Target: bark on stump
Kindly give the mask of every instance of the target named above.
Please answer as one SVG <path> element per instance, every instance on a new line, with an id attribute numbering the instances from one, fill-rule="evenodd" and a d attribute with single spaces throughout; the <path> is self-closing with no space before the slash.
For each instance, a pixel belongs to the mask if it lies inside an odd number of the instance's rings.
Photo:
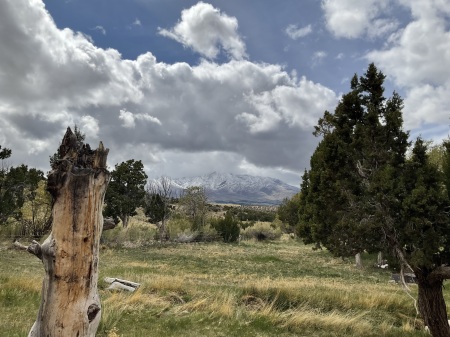
<path id="1" fill-rule="evenodd" d="M 59 160 L 54 170 L 48 175 L 48 189 L 53 198 L 52 216 L 53 214 L 52 232 L 41 246 L 36 242 L 27 250 L 42 259 L 46 274 L 43 282 L 41 303 L 37 319 L 29 333 L 28 337 L 91 337 L 95 336 L 101 317 L 101 305 L 97 289 L 98 275 L 99 242 L 103 225 L 102 207 L 105 193 L 109 179 L 109 173 L 106 168 L 107 151 L 100 142 L 99 148 L 94 151 L 86 144 L 79 144 L 73 132 L 68 128 L 58 152 Z"/>
<path id="2" fill-rule="evenodd" d="M 420 313 L 424 320 L 425 325 L 427 326 L 433 337 L 450 337 L 450 331 L 445 300 L 443 294 L 443 279 L 431 277 L 429 271 L 417 269 L 414 271 L 418 281 L 418 304 Z"/>

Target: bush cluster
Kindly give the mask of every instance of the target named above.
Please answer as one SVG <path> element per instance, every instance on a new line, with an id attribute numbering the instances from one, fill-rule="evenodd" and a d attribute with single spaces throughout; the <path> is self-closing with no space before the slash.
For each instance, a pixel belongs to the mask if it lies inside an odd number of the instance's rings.
<path id="1" fill-rule="evenodd" d="M 239 239 L 240 231 L 240 222 L 233 216 L 231 212 L 227 212 L 224 218 L 214 219 L 211 220 L 211 225 L 217 232 L 223 240 L 225 242 L 235 242 Z"/>
<path id="2" fill-rule="evenodd" d="M 254 239 L 258 241 L 273 240 L 277 239 L 281 237 L 282 232 L 276 221 L 272 223 L 264 222 L 258 222 L 253 225 L 244 229 L 242 232 L 242 237 L 245 239 Z"/>

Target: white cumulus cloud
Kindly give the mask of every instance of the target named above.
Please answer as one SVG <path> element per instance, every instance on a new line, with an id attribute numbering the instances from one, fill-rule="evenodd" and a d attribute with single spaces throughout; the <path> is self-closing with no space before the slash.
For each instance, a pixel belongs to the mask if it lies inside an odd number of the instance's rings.
<path id="1" fill-rule="evenodd" d="M 401 0 L 402 4 L 412 12 L 413 20 L 407 24 L 405 28 L 391 35 L 385 47 L 381 49 L 371 51 L 367 55 L 367 59 L 376 63 L 383 71 L 391 76 L 397 85 L 401 86 L 406 91 L 405 104 L 405 121 L 409 129 L 432 123 L 448 123 L 449 114 L 443 113 L 450 105 L 450 99 L 448 94 L 450 89 L 450 31 L 448 25 L 448 21 L 450 17 L 450 0 L 435 0 L 425 1 L 413 0 L 409 1 Z"/>
<path id="2" fill-rule="evenodd" d="M 54 153 L 67 127 L 77 124 L 86 135 L 88 142 L 101 140 L 110 149 L 109 160 L 110 165 L 132 158 L 142 160 L 149 171 L 176 177 L 199 169 L 199 159 L 204 161 L 200 168 L 221 170 L 226 165 L 231 173 L 244 161 L 280 176 L 280 169 L 292 172 L 308 166 L 308 159 L 317 142 L 311 135 L 311 127 L 326 109 L 332 109 L 338 99 L 333 91 L 321 85 L 287 72 L 278 64 L 256 63 L 241 57 L 221 64 L 206 59 L 194 66 L 182 62 L 171 64 L 159 62 L 150 51 L 133 60 L 123 60 L 117 50 L 99 48 L 85 36 L 68 29 L 58 29 L 41 0 L 0 1 L 0 113 L 0 145 L 13 149 L 14 160 L 48 171 L 48 156 Z M 214 10 L 221 20 L 224 15 Z M 199 3 L 208 10 L 209 6 Z M 243 56 L 242 50 L 237 54 Z"/>
<path id="3" fill-rule="evenodd" d="M 372 37 L 384 36 L 397 28 L 398 24 L 397 20 L 387 15 L 386 10 L 389 6 L 392 0 L 322 0 L 322 8 L 324 12 L 327 29 L 337 37 L 350 38 L 357 38 L 365 36 Z"/>
<path id="4" fill-rule="evenodd" d="M 179 22 L 171 29 L 160 29 L 159 34 L 173 39 L 201 54 L 210 59 L 215 59 L 219 54 L 222 48 L 232 59 L 242 59 L 247 57 L 245 49 L 245 45 L 238 33 L 238 22 L 236 18 L 229 16 L 207 3 L 200 2 L 190 8 L 182 11 L 181 18 Z"/>

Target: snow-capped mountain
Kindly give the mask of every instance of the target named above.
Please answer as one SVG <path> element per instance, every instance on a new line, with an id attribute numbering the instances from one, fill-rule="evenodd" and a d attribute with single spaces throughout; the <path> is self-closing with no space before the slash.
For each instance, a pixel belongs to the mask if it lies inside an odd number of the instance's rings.
<path id="1" fill-rule="evenodd" d="M 222 203 L 246 204 L 261 205 L 273 205 L 280 204 L 284 198 L 290 198 L 299 191 L 299 188 L 287 184 L 277 179 L 271 178 L 246 175 L 239 175 L 228 173 L 220 173 L 214 172 L 206 175 L 195 177 L 172 179 L 172 187 L 174 191 L 180 191 L 188 187 L 195 186 L 201 186 L 205 188 L 209 200 L 213 202 Z"/>

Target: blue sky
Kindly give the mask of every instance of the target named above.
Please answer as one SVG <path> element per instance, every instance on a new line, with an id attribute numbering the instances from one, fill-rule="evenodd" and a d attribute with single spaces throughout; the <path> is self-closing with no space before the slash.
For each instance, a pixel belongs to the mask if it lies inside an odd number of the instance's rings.
<path id="1" fill-rule="evenodd" d="M 48 171 L 48 158 L 55 150 L 67 126 L 77 124 L 86 133 L 88 142 L 94 144 L 101 140 L 110 148 L 109 166 L 132 158 L 142 160 L 149 176 L 155 178 L 163 175 L 171 177 L 195 176 L 215 171 L 276 177 L 297 186 L 318 141 L 312 134 L 313 127 L 325 109 L 333 110 L 341 94 L 348 91 L 350 79 L 355 72 L 361 75 L 372 61 L 387 75 L 386 97 L 395 89 L 405 100 L 404 121 L 413 138 L 419 135 L 438 142 L 448 136 L 450 111 L 450 0 L 282 0 L 211 1 L 97 0 L 5 0 L 0 3 L 0 116 L 3 122 L 0 126 L 0 145 L 13 149 L 12 165 L 23 163 Z"/>

